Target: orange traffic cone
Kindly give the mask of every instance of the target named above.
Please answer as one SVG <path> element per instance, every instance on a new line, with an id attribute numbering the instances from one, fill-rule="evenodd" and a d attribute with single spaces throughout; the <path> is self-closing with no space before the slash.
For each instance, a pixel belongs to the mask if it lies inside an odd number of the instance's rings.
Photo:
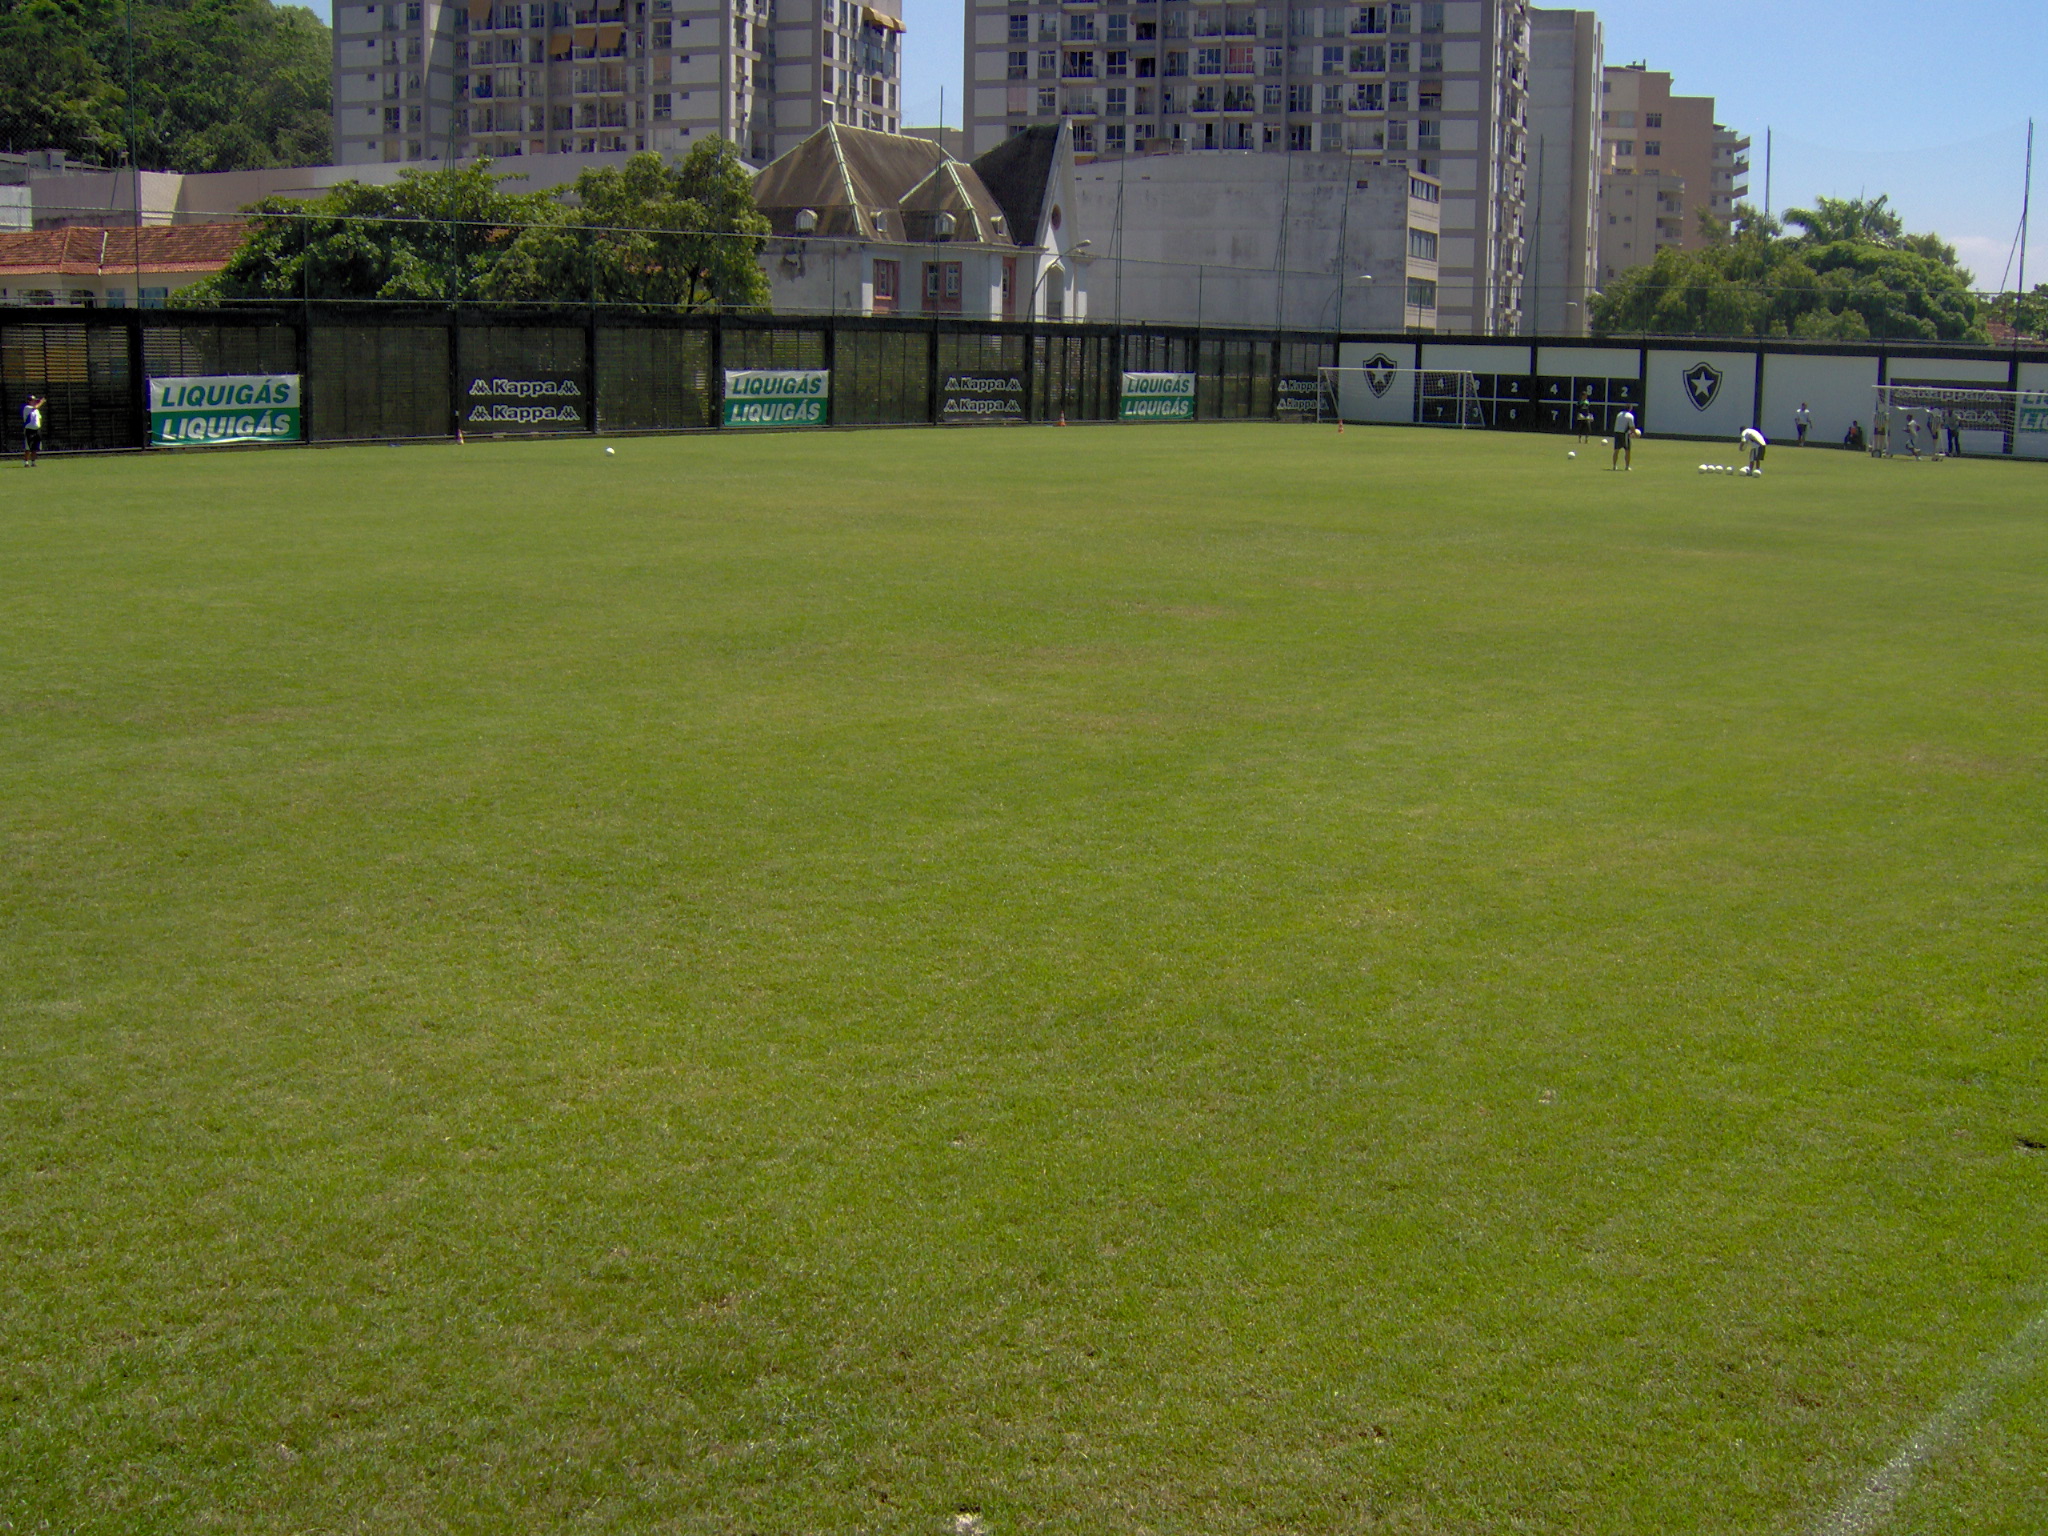
<path id="1" fill-rule="evenodd" d="M 1058 422 L 1059 427 L 1064 427 L 1068 424 L 1063 409 Z"/>

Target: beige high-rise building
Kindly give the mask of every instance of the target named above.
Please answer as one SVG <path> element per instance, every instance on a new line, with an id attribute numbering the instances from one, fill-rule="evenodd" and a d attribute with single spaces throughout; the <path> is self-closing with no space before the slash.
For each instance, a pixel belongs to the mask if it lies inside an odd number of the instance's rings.
<path id="1" fill-rule="evenodd" d="M 334 9 L 334 138 L 336 163 L 425 162 L 567 154 L 682 153 L 706 134 L 727 137 L 752 163 L 765 163 L 830 121 L 894 132 L 900 121 L 901 33 L 895 0 L 861 5 L 848 0 L 466 0 L 339 0 Z"/>
<path id="2" fill-rule="evenodd" d="M 1715 121 L 1714 97 L 1672 95 L 1670 75 L 1638 63 L 1604 69 L 1602 119 L 1604 146 L 1599 264 L 1602 281 L 1652 260 L 1661 248 L 1698 249 L 1706 242 L 1699 223 L 1702 212 L 1725 221 L 1747 193 L 1749 139 Z"/>
<path id="3" fill-rule="evenodd" d="M 1387 0 L 1383 3 L 1301 4 L 1294 0 L 969 0 L 965 42 L 968 154 L 977 155 L 1033 123 L 1067 121 L 1080 155 L 1234 152 L 1270 156 L 1270 176 L 1284 183 L 1288 153 L 1357 157 L 1384 172 L 1409 168 L 1442 188 L 1435 280 L 1414 279 L 1413 296 L 1438 332 L 1515 331 L 1521 324 L 1528 153 L 1529 8 L 1525 0 Z"/>

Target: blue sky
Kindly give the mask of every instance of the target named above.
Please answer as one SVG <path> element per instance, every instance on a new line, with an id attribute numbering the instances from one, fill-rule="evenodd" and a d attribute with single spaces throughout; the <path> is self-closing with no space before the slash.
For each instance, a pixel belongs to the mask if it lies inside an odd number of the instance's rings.
<path id="1" fill-rule="evenodd" d="M 1819 197 L 1889 194 L 1913 230 L 1934 229 L 1956 244 L 1983 287 L 1998 285 L 2018 227 L 2027 118 L 2041 118 L 2037 188 L 2048 201 L 2048 0 L 1856 0 L 1612 0 L 1599 6 L 1609 63 L 1638 62 L 1673 73 L 1676 91 L 1716 96 L 1719 120 L 1754 137 L 1752 195 L 1762 202 L 1765 127 L 1774 129 L 1773 206 L 1781 210 Z M 961 122 L 962 0 L 904 0 L 909 31 L 903 121 L 922 125 L 936 121 L 943 87 L 948 123 Z M 2048 280 L 2048 219 L 2036 214 L 2030 234 L 2029 281 Z"/>

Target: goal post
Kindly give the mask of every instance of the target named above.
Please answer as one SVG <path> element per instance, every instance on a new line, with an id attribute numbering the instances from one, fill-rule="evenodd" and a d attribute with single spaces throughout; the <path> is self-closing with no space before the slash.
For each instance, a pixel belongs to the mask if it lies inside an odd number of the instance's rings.
<path id="1" fill-rule="evenodd" d="M 1320 368 L 1316 419 L 1320 422 L 1362 422 L 1482 427 L 1488 425 L 1476 376 L 1469 371 L 1404 367 L 1326 366 Z"/>
<path id="2" fill-rule="evenodd" d="M 1948 432 L 1996 434 L 2001 441 L 1995 450 L 1978 438 L 1977 445 L 1982 451 L 2011 452 L 2014 433 L 2048 431 L 2048 412 L 2043 412 L 2041 392 L 1963 381 L 1907 381 L 1873 384 L 1872 437 L 1883 431 L 1893 452 L 1905 451 L 1909 445 L 1909 422 L 1918 427 L 1921 444 L 1936 453 L 1943 451 Z M 1942 434 L 1939 440 L 1929 438 L 1930 425 Z"/>

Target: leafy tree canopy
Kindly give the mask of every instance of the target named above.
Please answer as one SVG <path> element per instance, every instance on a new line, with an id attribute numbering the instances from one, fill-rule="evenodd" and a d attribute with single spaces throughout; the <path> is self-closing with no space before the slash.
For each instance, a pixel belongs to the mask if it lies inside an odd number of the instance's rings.
<path id="1" fill-rule="evenodd" d="M 770 226 L 755 208 L 750 180 L 730 143 L 706 139 L 675 167 L 651 153 L 633 155 L 623 167 L 586 170 L 564 194 L 506 191 L 487 161 L 439 170 L 406 169 L 390 187 L 346 182 L 317 200 L 270 199 L 254 206 L 251 233 L 220 273 L 175 295 L 181 305 L 239 299 L 389 300 L 623 305 L 684 311 L 765 306 L 770 294 L 756 258 Z"/>
<path id="2" fill-rule="evenodd" d="M 1958 266 L 1954 248 L 1933 235 L 1908 235 L 1885 197 L 1873 199 L 1817 199 L 1815 208 L 1787 210 L 1783 225 L 1746 204 L 1738 206 L 1733 222 L 1702 219 L 1707 246 L 1690 252 L 1666 247 L 1651 263 L 1613 278 L 1594 304 L 1593 323 L 1596 334 L 1668 334 L 1854 340 L 1870 338 L 1981 341 L 1988 339 L 1981 306 L 1971 291 L 1972 275 Z"/>
<path id="3" fill-rule="evenodd" d="M 133 122 L 137 162 L 145 168 L 197 172 L 325 163 L 331 152 L 331 33 L 310 10 L 259 0 L 133 0 Z M 124 162 L 129 105 L 129 8 L 126 0 L 0 0 L 0 142 L 12 151 L 57 148 L 83 160 L 108 165 Z"/>
<path id="4" fill-rule="evenodd" d="M 555 302 L 579 300 L 688 311 L 712 308 L 765 307 L 770 292 L 756 260 L 770 225 L 755 206 L 751 179 L 728 141 L 701 138 L 679 164 L 670 167 L 655 154 L 636 154 L 622 167 L 583 171 L 569 192 L 574 201 L 557 222 L 520 232 L 483 285 L 486 298 Z"/>

